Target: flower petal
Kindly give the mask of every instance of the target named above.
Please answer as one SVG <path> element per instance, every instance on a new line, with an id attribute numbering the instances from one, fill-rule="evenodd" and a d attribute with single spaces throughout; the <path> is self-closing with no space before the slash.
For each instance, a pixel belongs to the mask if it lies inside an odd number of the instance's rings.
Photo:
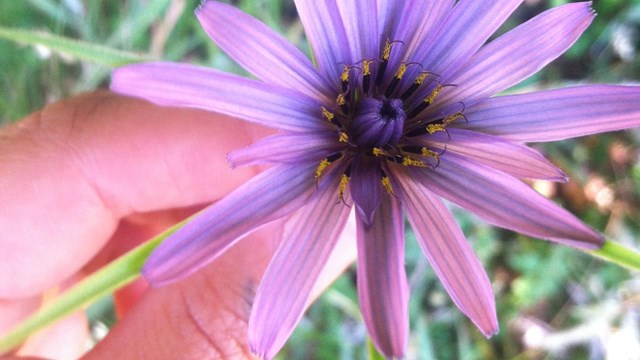
<path id="1" fill-rule="evenodd" d="M 446 81 L 459 86 L 446 88 L 438 98 L 438 104 L 448 104 L 453 102 L 462 101 L 469 105 L 498 93 L 520 82 L 538 71 L 566 51 L 580 36 L 590 24 L 595 16 L 589 2 L 573 3 L 551 9 L 539 15 L 488 44 L 475 54 L 454 77 Z"/>
<path id="2" fill-rule="evenodd" d="M 482 102 L 468 109 L 465 114 L 469 120 L 468 128 L 497 135 L 513 141 L 531 142 L 552 141 L 587 135 L 636 127 L 640 126 L 640 86 L 594 85 L 587 85 L 516 95 L 495 97 Z"/>
<path id="3" fill-rule="evenodd" d="M 453 8 L 455 1 L 451 0 L 432 1 L 416 0 L 403 0 L 399 1 L 382 1 L 383 5 L 381 11 L 387 14 L 385 26 L 381 31 L 383 41 L 387 39 L 400 42 L 392 48 L 389 69 L 396 69 L 401 61 L 408 62 L 414 62 L 419 57 L 425 57 L 417 53 L 426 51 L 431 45 L 448 14 Z M 404 81 L 413 81 L 421 69 L 411 65 L 407 70 Z M 388 72 L 387 78 L 394 76 L 394 72 Z M 418 55 L 414 60 L 414 54 Z"/>
<path id="4" fill-rule="evenodd" d="M 371 224 L 373 220 L 375 212 L 380 204 L 382 197 L 382 192 L 381 173 L 379 168 L 375 161 L 367 156 L 360 156 L 352 161 L 351 178 L 351 194 L 357 210 L 357 213 L 366 224 Z"/>
<path id="5" fill-rule="evenodd" d="M 297 90 L 309 96 L 321 99 L 330 100 L 327 95 L 331 93 L 331 86 L 321 77 L 308 58 L 287 40 L 260 21 L 233 6 L 215 1 L 206 1 L 197 9 L 196 14 L 205 31 L 220 48 L 245 69 L 260 79 L 267 83 Z"/>
<path id="6" fill-rule="evenodd" d="M 312 289 L 319 275 L 338 239 L 350 213 L 350 208 L 337 200 L 339 181 L 334 180 L 325 191 L 319 191 L 309 204 L 294 214 L 285 225 L 284 238 L 269 266 L 258 289 L 249 322 L 249 341 L 253 353 L 260 358 L 271 359 L 281 348 L 302 316 Z"/>
<path id="7" fill-rule="evenodd" d="M 385 195 L 369 226 L 356 212 L 358 248 L 357 287 L 360 308 L 369 334 L 377 349 L 389 358 L 403 358 L 406 350 L 409 325 L 408 312 L 409 290 L 404 265 L 404 220 L 400 203 L 396 198 Z"/>
<path id="8" fill-rule="evenodd" d="M 277 166 L 260 174 L 224 198 L 203 211 L 159 245 L 150 256 L 144 266 L 142 273 L 149 282 L 156 286 L 180 279 L 194 272 L 217 257 L 242 236 L 260 226 L 289 214 L 304 204 L 315 189 L 313 177 L 315 165 Z"/>
<path id="9" fill-rule="evenodd" d="M 217 71 L 212 69 L 190 65 L 171 63 L 158 62 L 131 65 L 116 69 L 112 76 L 111 90 L 124 94 L 144 98 L 161 105 L 193 107 L 212 111 L 240 118 L 267 126 L 290 131 L 316 129 L 328 129 L 330 124 L 321 120 L 321 106 L 319 102 L 300 93 L 242 77 Z"/>
<path id="10" fill-rule="evenodd" d="M 361 0 L 359 1 L 337 1 L 338 8 L 340 12 L 351 51 L 351 59 L 358 61 L 361 59 L 373 59 L 377 57 L 379 49 L 380 39 L 378 35 L 378 9 L 377 0 Z"/>
<path id="11" fill-rule="evenodd" d="M 439 166 L 434 170 L 414 171 L 414 175 L 433 192 L 467 209 L 492 224 L 531 236 L 554 241 L 579 248 L 597 248 L 602 245 L 603 237 L 587 226 L 570 213 L 536 192 L 524 183 L 512 177 L 451 153 L 444 156 Z"/>
<path id="12" fill-rule="evenodd" d="M 568 178 L 565 174 L 536 151 L 524 145 L 505 140 L 499 137 L 457 128 L 447 128 L 449 137 L 445 134 L 435 134 L 418 140 L 425 145 L 430 145 L 468 158 L 473 161 L 484 164 L 518 178 L 537 179 L 566 182 Z"/>
<path id="13" fill-rule="evenodd" d="M 424 44 L 417 48 L 412 61 L 420 62 L 425 69 L 436 73 L 446 78 L 469 59 L 504 22 L 515 9 L 520 5 L 523 0 L 496 0 L 492 1 L 480 0 L 461 0 L 456 5 L 445 21 L 431 44 Z"/>
<path id="14" fill-rule="evenodd" d="M 403 204 L 406 210 L 411 225 L 415 232 L 421 248 L 454 302 L 462 312 L 472 320 L 485 336 L 489 337 L 498 332 L 498 324 L 494 297 L 491 284 L 482 265 L 467 242 L 461 230 L 452 215 L 441 200 L 422 185 L 410 178 L 406 170 L 402 168 L 397 177 L 401 185 Z"/>
<path id="15" fill-rule="evenodd" d="M 336 85 L 343 68 L 340 63 L 353 64 L 350 51 L 348 38 L 335 0 L 312 1 L 304 0 L 295 0 L 297 10 L 305 30 L 306 35 L 311 45 L 314 57 L 321 72 L 329 79 L 335 79 Z"/>
<path id="16" fill-rule="evenodd" d="M 437 30 L 442 22 L 446 19 L 454 4 L 453 0 L 430 1 L 418 0 L 405 0 L 401 1 L 385 1 L 388 5 L 387 13 L 388 23 L 382 33 L 389 37 L 390 40 L 403 42 L 402 48 L 406 54 L 413 54 L 423 46 L 427 47 L 430 38 L 435 37 Z M 404 57 L 408 61 L 412 61 L 410 57 Z"/>
<path id="17" fill-rule="evenodd" d="M 318 162 L 324 158 L 339 151 L 345 145 L 338 142 L 339 134 L 335 131 L 326 131 L 322 132 L 288 133 L 269 136 L 247 147 L 232 152 L 228 155 L 228 159 L 232 167 L 256 164 L 273 163 L 284 163 L 293 165 L 310 162 Z"/>

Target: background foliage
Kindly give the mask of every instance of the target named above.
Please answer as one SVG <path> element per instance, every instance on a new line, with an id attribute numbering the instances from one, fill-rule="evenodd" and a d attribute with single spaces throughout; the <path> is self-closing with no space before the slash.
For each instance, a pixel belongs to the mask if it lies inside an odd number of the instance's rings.
<path id="1" fill-rule="evenodd" d="M 410 359 L 557 359 L 640 358 L 640 280 L 625 270 L 599 261 L 576 251 L 490 227 L 454 207 L 465 233 L 485 265 L 494 284 L 501 327 L 500 334 L 487 341 L 453 306 L 422 254 L 409 229 L 406 262 L 412 294 L 410 307 L 411 319 Z M 20 45 L 8 40 L 7 28 L 35 31 L 59 35 L 128 52 L 126 56 L 161 59 L 201 64 L 242 73 L 204 34 L 192 13 L 198 0 L 57 0 L 0 1 L 0 124 L 17 120 L 49 103 L 81 92 L 108 86 L 111 67 L 73 53 L 59 54 L 43 46 Z M 543 145 L 537 147 L 572 178 L 568 184 L 534 183 L 536 189 L 553 198 L 609 237 L 635 248 L 640 248 L 640 164 L 639 159 L 640 131 L 632 130 Z M 638 83 L 640 79 L 640 0 L 600 0 L 593 5 L 599 15 L 592 26 L 569 52 L 515 90 L 532 90 L 583 82 L 606 83 Z M 366 357 L 365 330 L 358 311 L 354 271 L 344 275 L 308 312 L 281 355 L 281 359 L 362 359 Z M 263 20 L 302 48 L 308 48 L 291 0 L 237 0 L 232 3 Z M 564 0 L 533 1 L 520 8 L 501 31 L 509 29 L 548 8 L 568 2 Z M 110 300 L 106 299 L 89 309 L 94 333 L 98 336 L 114 323 Z"/>

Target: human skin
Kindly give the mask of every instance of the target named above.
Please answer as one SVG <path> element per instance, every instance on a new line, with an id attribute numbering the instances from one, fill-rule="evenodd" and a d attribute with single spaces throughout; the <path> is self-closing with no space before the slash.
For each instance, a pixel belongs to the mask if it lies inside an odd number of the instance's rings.
<path id="1" fill-rule="evenodd" d="M 231 169 L 226 162 L 226 154 L 267 134 L 269 130 L 227 117 L 197 110 L 158 107 L 150 103 L 105 92 L 95 92 L 52 104 L 20 121 L 0 128 L 0 280 L 0 334 L 7 331 L 20 320 L 35 310 L 58 289 L 66 288 L 143 241 L 157 234 L 207 204 L 218 200 L 260 171 L 257 167 Z M 246 330 L 252 299 L 261 277 L 276 247 L 281 224 L 277 223 L 263 228 L 244 239 L 207 267 L 183 280 L 164 287 L 150 289 L 142 279 L 115 294 L 116 309 L 120 319 L 105 339 L 83 356 L 87 359 L 117 358 L 156 359 L 251 359 L 246 340 Z M 33 338 L 15 353 L 5 356 L 31 356 L 49 358 L 76 358 L 84 353 L 88 334 L 85 316 L 79 312 Z M 355 258 L 355 245 L 347 235 L 318 283 L 316 295 Z"/>

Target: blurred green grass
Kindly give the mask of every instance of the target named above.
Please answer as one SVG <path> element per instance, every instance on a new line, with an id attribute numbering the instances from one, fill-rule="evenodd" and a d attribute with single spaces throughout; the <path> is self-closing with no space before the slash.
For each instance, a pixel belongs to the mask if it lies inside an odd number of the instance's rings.
<path id="1" fill-rule="evenodd" d="M 495 288 L 501 332 L 488 341 L 454 307 L 422 255 L 412 232 L 408 232 L 406 264 L 412 293 L 410 306 L 411 332 L 409 359 L 595 359 L 602 358 L 619 339 L 626 339 L 622 346 L 632 350 L 640 347 L 639 328 L 640 281 L 627 271 L 599 261 L 577 251 L 489 227 L 468 214 L 454 209 L 465 233 L 485 265 Z M 77 0 L 28 0 L 22 2 L 0 1 L 0 26 L 30 30 L 40 30 L 149 57 L 207 65 L 233 72 L 243 73 L 204 34 L 193 15 L 197 0 L 99 0 L 90 2 Z M 537 147 L 573 178 L 568 184 L 535 184 L 594 227 L 614 239 L 636 248 L 640 248 L 640 167 L 639 158 L 640 131 L 633 130 L 583 138 Z M 593 5 L 599 15 L 592 26 L 567 54 L 521 85 L 530 89 L 585 82 L 638 83 L 640 79 L 640 0 L 600 0 Z M 0 38 L 0 124 L 15 121 L 49 103 L 78 93 L 108 86 L 110 67 L 55 54 L 41 47 L 23 46 Z M 364 359 L 366 355 L 365 330 L 358 312 L 354 273 L 349 271 L 309 311 L 281 354 L 280 359 Z M 271 0 L 231 2 L 262 20 L 302 48 L 307 46 L 292 1 Z M 521 7 L 505 26 L 504 31 L 552 6 L 568 2 L 563 0 L 534 1 Z M 90 310 L 94 324 L 114 324 L 108 300 Z"/>

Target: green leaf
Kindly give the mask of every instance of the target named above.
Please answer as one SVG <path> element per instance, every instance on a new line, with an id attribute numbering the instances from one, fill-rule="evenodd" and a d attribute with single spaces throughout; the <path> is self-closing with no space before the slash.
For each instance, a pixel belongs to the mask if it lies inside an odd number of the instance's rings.
<path id="1" fill-rule="evenodd" d="M 25 45 L 36 46 L 43 46 L 53 51 L 67 55 L 80 60 L 87 61 L 111 67 L 116 67 L 132 63 L 147 61 L 152 60 L 144 56 L 82 41 L 48 33 L 43 31 L 39 31 L 0 27 L 0 37 L 12 41 Z"/>

